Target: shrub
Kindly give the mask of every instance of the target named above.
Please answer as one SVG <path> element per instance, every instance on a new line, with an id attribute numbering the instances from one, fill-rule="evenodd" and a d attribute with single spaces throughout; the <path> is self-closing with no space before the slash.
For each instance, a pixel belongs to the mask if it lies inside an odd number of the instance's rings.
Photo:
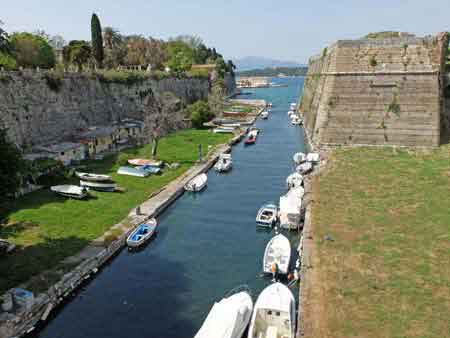
<path id="1" fill-rule="evenodd" d="M 126 165 L 128 164 L 128 160 L 132 159 L 133 157 L 133 155 L 125 153 L 120 153 L 116 159 L 115 162 L 116 164 L 121 166 Z"/>
<path id="2" fill-rule="evenodd" d="M 12 52 L 19 66 L 36 68 L 34 67 L 49 68 L 54 66 L 56 61 L 53 49 L 45 38 L 41 36 L 25 32 L 17 33 L 12 34 L 10 40 L 12 48 Z"/>
<path id="3" fill-rule="evenodd" d="M 15 59 L 11 56 L 0 52 L 0 67 L 2 67 L 6 70 L 15 70 L 17 67 L 17 63 Z"/>
<path id="4" fill-rule="evenodd" d="M 100 82 L 107 83 L 113 83 L 124 84 L 130 86 L 134 84 L 140 83 L 144 81 L 150 77 L 146 73 L 137 71 L 127 71 L 107 70 L 109 71 L 98 72 L 95 74 Z"/>
<path id="5" fill-rule="evenodd" d="M 214 116 L 207 102 L 203 101 L 197 101 L 197 102 L 187 107 L 187 110 L 189 114 L 192 124 L 194 128 L 202 128 L 204 123 L 210 121 Z"/>

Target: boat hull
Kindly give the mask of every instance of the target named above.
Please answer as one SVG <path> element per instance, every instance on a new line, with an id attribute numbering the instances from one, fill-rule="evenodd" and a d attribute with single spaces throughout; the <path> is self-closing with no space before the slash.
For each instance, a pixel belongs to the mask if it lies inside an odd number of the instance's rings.
<path id="1" fill-rule="evenodd" d="M 265 250 L 263 262 L 263 271 L 268 274 L 272 273 L 273 264 L 276 264 L 277 268 L 277 272 L 281 274 L 288 274 L 291 252 L 291 248 L 289 240 L 282 234 L 278 234 L 271 239 L 267 245 Z"/>
<path id="2" fill-rule="evenodd" d="M 150 220 L 146 223 L 140 224 L 128 237 L 126 242 L 128 247 L 131 248 L 135 248 L 139 247 L 145 243 L 155 234 L 157 227 L 157 222 L 154 218 Z M 147 229 L 146 233 L 143 229 Z"/>

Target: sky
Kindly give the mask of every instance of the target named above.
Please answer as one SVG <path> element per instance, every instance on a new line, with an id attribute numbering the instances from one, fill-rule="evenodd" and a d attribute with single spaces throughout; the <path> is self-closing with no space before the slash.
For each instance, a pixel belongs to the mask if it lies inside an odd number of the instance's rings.
<path id="1" fill-rule="evenodd" d="M 44 30 L 50 34 L 61 34 L 66 40 L 77 39 L 90 39 L 90 17 L 93 11 L 97 13 L 103 26 L 111 26 L 118 29 L 124 34 L 140 34 L 164 39 L 181 34 L 193 34 L 201 37 L 208 46 L 213 46 L 227 58 L 239 58 L 247 56 L 260 56 L 303 63 L 307 63 L 309 57 L 319 53 L 322 48 L 339 39 L 351 39 L 363 36 L 369 32 L 389 30 L 404 31 L 416 34 L 420 36 L 450 30 L 450 0 L 314 0 L 310 1 L 294 0 L 141 0 L 126 1 L 122 0 L 79 0 L 75 1 L 55 0 L 24 0 L 22 1 L 8 1 L 2 8 L 0 18 L 7 32 Z"/>

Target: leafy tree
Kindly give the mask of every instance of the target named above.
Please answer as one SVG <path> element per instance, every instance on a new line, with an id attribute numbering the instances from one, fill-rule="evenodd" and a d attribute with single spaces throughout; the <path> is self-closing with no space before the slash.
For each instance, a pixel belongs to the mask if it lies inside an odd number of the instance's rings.
<path id="1" fill-rule="evenodd" d="M 0 67 L 2 67 L 7 70 L 13 70 L 17 68 L 17 64 L 15 59 L 10 55 L 6 53 L 0 52 Z"/>
<path id="2" fill-rule="evenodd" d="M 193 104 L 189 106 L 187 108 L 192 124 L 194 128 L 202 128 L 204 123 L 210 121 L 214 116 L 207 102 L 203 101 L 198 101 Z"/>
<path id="3" fill-rule="evenodd" d="M 3 182 L 0 186 L 0 200 L 5 200 L 9 196 L 14 195 L 18 190 L 20 186 L 21 182 L 21 178 L 19 173 L 23 170 L 24 165 L 24 161 L 22 159 L 21 154 L 17 147 L 13 144 L 7 139 L 6 131 L 4 129 L 0 129 L 0 182 Z"/>
<path id="4" fill-rule="evenodd" d="M 95 13 L 92 14 L 91 23 L 91 33 L 92 49 L 92 53 L 95 60 L 99 68 L 102 68 L 103 65 L 104 55 L 103 43 L 102 32 L 100 21 L 98 17 Z"/>
<path id="5" fill-rule="evenodd" d="M 1 28 L 4 22 L 0 21 L 0 53 L 7 54 L 8 54 L 11 52 L 11 48 L 10 44 L 9 37 L 6 31 Z"/>
<path id="6" fill-rule="evenodd" d="M 223 79 L 219 79 L 214 81 L 211 88 L 211 92 L 208 97 L 209 101 L 209 105 L 213 114 L 218 115 L 222 113 L 224 109 L 224 98 L 226 95 L 227 90 L 226 89 Z"/>
<path id="7" fill-rule="evenodd" d="M 216 60 L 216 71 L 219 78 L 223 79 L 228 70 L 228 67 L 223 58 L 222 59 L 221 57 Z"/>
<path id="8" fill-rule="evenodd" d="M 67 64 L 71 63 L 77 65 L 78 71 L 81 71 L 83 65 L 87 63 L 91 55 L 91 47 L 86 41 L 82 40 L 71 40 L 68 45 L 63 48 L 63 58 L 65 63 Z"/>
<path id="9" fill-rule="evenodd" d="M 167 45 L 168 62 L 168 66 L 169 66 L 171 70 L 178 74 L 180 74 L 190 69 L 193 63 L 194 59 L 194 50 L 189 46 L 185 42 L 177 40 L 178 41 L 169 41 Z"/>
<path id="10" fill-rule="evenodd" d="M 10 41 L 12 49 L 12 53 L 17 62 L 18 66 L 27 67 L 33 67 L 50 68 L 55 65 L 55 55 L 53 49 L 44 37 L 34 34 L 26 32 L 22 32 L 20 33 L 13 33 L 10 38 Z"/>
<path id="11" fill-rule="evenodd" d="M 123 38 L 119 31 L 119 30 L 116 29 L 112 27 L 104 27 L 103 30 L 103 38 L 104 44 L 106 49 L 112 49 L 116 48 L 122 44 L 123 42 Z"/>

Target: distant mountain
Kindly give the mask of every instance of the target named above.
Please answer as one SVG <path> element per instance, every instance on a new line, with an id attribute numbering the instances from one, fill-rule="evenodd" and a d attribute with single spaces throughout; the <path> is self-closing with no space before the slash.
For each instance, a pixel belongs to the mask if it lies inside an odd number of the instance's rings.
<path id="1" fill-rule="evenodd" d="M 307 67 L 302 66 L 300 67 L 277 67 L 273 68 L 255 69 L 237 72 L 236 74 L 241 77 L 252 76 L 272 77 L 281 76 L 305 76 L 307 72 Z"/>
<path id="2" fill-rule="evenodd" d="M 284 61 L 273 59 L 262 57 L 252 56 L 237 59 L 233 59 L 233 63 L 236 65 L 238 73 L 240 71 L 269 68 L 284 67 L 299 67 L 306 66 L 298 62 L 290 61 Z"/>

